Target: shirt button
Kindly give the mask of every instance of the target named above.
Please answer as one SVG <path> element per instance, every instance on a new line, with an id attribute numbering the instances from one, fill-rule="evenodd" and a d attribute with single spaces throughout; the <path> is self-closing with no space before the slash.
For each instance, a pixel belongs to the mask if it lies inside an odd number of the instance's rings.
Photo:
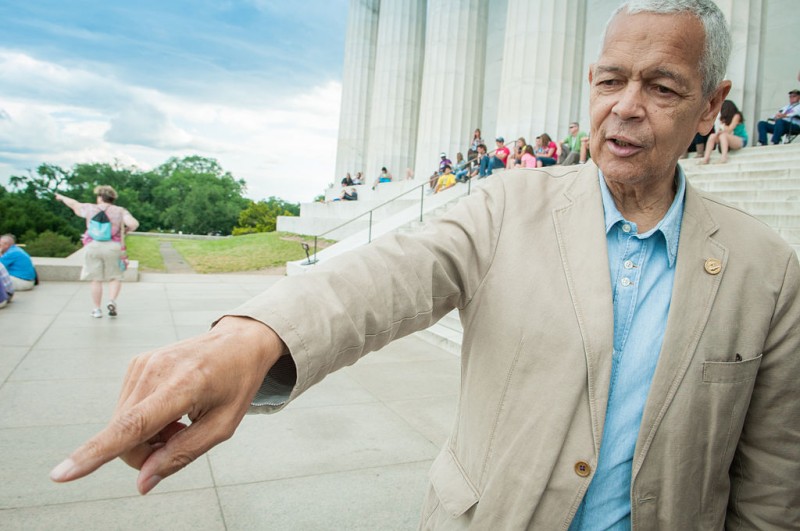
<path id="1" fill-rule="evenodd" d="M 631 231 L 631 225 L 627 223 L 626 223 L 622 225 L 622 228 L 623 232 L 628 233 Z"/>
<path id="2" fill-rule="evenodd" d="M 574 466 L 574 470 L 577 475 L 581 477 L 588 477 L 591 473 L 591 466 L 584 461 L 577 461 Z"/>
<path id="3" fill-rule="evenodd" d="M 629 278 L 625 277 L 621 279 L 621 284 L 625 287 L 627 287 L 631 285 L 631 281 Z"/>
<path id="4" fill-rule="evenodd" d="M 623 265 L 625 269 L 632 269 L 634 266 L 633 262 L 630 260 L 626 260 Z"/>

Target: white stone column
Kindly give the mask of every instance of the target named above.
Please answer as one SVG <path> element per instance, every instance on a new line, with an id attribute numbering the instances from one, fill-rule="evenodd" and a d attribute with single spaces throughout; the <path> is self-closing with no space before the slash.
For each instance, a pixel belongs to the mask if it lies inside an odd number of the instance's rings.
<path id="1" fill-rule="evenodd" d="M 423 66 L 426 0 L 381 0 L 372 99 L 369 122 L 367 168 L 366 179 L 371 183 L 377 176 L 382 166 L 386 166 L 396 178 L 403 178 L 407 168 L 412 167 L 414 162 Z"/>
<path id="2" fill-rule="evenodd" d="M 496 133 L 505 137 L 507 141 L 523 135 L 528 141 L 545 131 L 556 141 L 566 136 L 568 123 L 576 119 L 580 111 L 580 95 L 584 86 L 583 53 L 586 2 L 579 0 L 563 0 L 556 2 L 545 0 L 508 0 L 508 7 L 501 84 Z"/>
<path id="3" fill-rule="evenodd" d="M 731 54 L 725 78 L 733 82 L 728 98 L 735 103 L 744 116 L 746 128 L 750 136 L 749 145 L 757 144 L 757 124 L 759 117 L 760 88 L 759 83 L 763 76 L 761 72 L 762 64 L 761 50 L 762 40 L 762 27 L 764 6 L 762 0 L 714 0 L 726 17 L 733 40 Z"/>
<path id="4" fill-rule="evenodd" d="M 440 152 L 445 151 L 454 162 L 458 151 L 466 158 L 472 131 L 480 126 L 483 86 L 487 4 L 487 0 L 437 0 L 429 4 L 427 16 L 424 67 L 416 151 L 415 178 L 426 179 L 438 166 Z"/>
<path id="5" fill-rule="evenodd" d="M 350 0 L 349 7 L 344 59 L 340 119 L 338 136 L 335 184 L 349 172 L 354 177 L 357 171 L 365 171 L 367 148 L 367 129 L 369 125 L 378 25 L 379 0 Z"/>
<path id="6" fill-rule="evenodd" d="M 506 20 L 508 0 L 489 0 L 487 19 L 487 30 L 484 75 L 483 101 L 480 127 L 488 148 L 493 150 L 496 131 L 498 105 L 501 97 L 500 90 L 506 27 Z"/>

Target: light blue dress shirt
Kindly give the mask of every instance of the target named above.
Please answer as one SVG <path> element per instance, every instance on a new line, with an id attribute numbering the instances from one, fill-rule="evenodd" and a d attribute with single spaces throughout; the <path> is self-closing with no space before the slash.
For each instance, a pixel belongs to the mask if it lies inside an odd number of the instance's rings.
<path id="1" fill-rule="evenodd" d="M 679 165 L 676 174 L 677 193 L 672 204 L 662 220 L 650 231 L 640 235 L 635 223 L 625 220 L 617 208 L 601 172 L 600 181 L 605 218 L 609 264 L 613 297 L 614 327 L 614 344 L 608 403 L 597 469 L 587 492 L 570 527 L 570 531 L 626 530 L 631 528 L 630 514 L 631 510 L 630 494 L 633 457 L 644 408 L 662 344 L 671 298 L 685 193 L 685 175 Z"/>

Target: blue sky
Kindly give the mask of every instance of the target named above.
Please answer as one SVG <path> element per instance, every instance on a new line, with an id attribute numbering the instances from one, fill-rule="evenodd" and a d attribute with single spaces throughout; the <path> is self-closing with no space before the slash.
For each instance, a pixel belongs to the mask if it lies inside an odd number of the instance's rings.
<path id="1" fill-rule="evenodd" d="M 78 162 L 118 162 L 149 170 L 169 157 L 196 154 L 217 158 L 225 169 L 248 182 L 248 195 L 256 200 L 272 195 L 295 201 L 309 201 L 333 180 L 348 0 L 308 0 L 302 3 L 265 0 L 142 0 L 132 1 L 0 0 L 0 183 L 44 162 L 69 167 Z"/>

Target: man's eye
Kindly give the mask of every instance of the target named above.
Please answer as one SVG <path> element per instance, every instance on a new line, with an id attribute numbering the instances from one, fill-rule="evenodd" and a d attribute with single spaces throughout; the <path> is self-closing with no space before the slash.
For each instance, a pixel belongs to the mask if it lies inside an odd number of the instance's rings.
<path id="1" fill-rule="evenodd" d="M 656 84 L 655 89 L 659 94 L 668 95 L 674 94 L 673 90 L 665 86 L 661 85 L 657 85 Z"/>
<path id="2" fill-rule="evenodd" d="M 617 86 L 620 82 L 619 80 L 615 79 L 603 79 L 605 80 L 600 80 L 598 81 L 598 85 L 606 87 L 612 87 Z"/>

